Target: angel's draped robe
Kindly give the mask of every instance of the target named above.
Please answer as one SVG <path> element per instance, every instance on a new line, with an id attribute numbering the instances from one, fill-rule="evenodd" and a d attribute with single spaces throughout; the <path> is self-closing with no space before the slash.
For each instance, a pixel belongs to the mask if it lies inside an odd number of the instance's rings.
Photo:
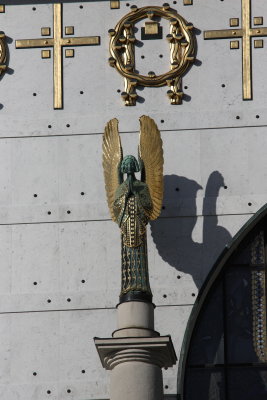
<path id="1" fill-rule="evenodd" d="M 122 284 L 120 298 L 130 292 L 134 294 L 141 292 L 151 299 L 152 297 L 149 281 L 147 251 L 146 226 L 149 220 L 153 207 L 148 187 L 146 184 L 138 180 L 132 181 L 132 190 L 129 189 L 129 183 L 127 179 L 117 188 L 113 208 L 116 219 L 121 231 L 121 251 L 122 273 Z"/>

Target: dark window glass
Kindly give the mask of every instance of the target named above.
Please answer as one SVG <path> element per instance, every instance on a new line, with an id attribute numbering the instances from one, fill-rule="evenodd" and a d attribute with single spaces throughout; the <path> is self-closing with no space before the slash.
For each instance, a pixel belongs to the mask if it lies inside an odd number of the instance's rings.
<path id="1" fill-rule="evenodd" d="M 251 294 L 252 290 L 251 269 L 246 266 L 242 267 L 236 266 L 229 268 L 225 275 L 226 291 L 225 295 L 226 317 L 227 354 L 228 363 L 250 363 L 259 361 L 257 355 L 254 349 L 253 338 L 253 331 L 252 298 Z"/>
<path id="2" fill-rule="evenodd" d="M 267 221 L 247 236 L 223 267 L 220 273 L 213 282 L 206 297 L 196 320 L 189 347 L 185 369 L 184 392 L 183 400 L 267 400 L 267 375 L 266 294 L 267 281 L 266 276 L 266 251 Z"/>
<path id="3" fill-rule="evenodd" d="M 224 389 L 225 386 L 224 381 L 224 370 L 221 368 L 211 368 L 203 369 L 193 368 L 189 370 L 187 376 L 186 389 L 186 398 L 193 400 L 200 400 L 204 399 L 215 400 L 225 400 L 225 396 Z"/>
<path id="4" fill-rule="evenodd" d="M 229 400 L 235 400 L 239 399 L 246 400 L 267 400 L 267 368 L 263 369 L 255 367 L 254 368 L 250 367 L 246 368 L 230 368 L 228 372 L 229 398 Z"/>
<path id="5" fill-rule="evenodd" d="M 210 295 L 206 302 L 206 304 L 203 308 L 203 311 L 201 319 L 196 327 L 194 334 L 194 339 L 191 346 L 189 356 L 189 361 L 190 365 L 213 364 L 222 364 L 224 361 L 223 317 L 223 295 L 222 284 L 221 282 Z"/>

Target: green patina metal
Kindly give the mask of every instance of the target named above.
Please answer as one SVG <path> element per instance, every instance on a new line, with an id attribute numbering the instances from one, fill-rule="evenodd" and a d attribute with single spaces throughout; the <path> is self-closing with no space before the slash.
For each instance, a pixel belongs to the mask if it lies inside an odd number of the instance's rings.
<path id="1" fill-rule="evenodd" d="M 116 191 L 113 209 L 116 220 L 121 230 L 121 260 L 122 264 L 121 283 L 121 290 L 120 299 L 122 300 L 129 295 L 137 297 L 139 292 L 149 300 L 151 300 L 152 296 L 149 281 L 147 254 L 147 247 L 146 228 L 153 206 L 148 187 L 145 183 L 136 179 L 135 174 L 140 168 L 138 163 L 134 156 L 126 156 L 123 160 L 120 167 L 120 173 L 122 177 L 124 173 L 128 174 L 126 180 L 120 184 Z"/>
<path id="2" fill-rule="evenodd" d="M 118 119 L 113 119 L 107 123 L 103 137 L 103 167 L 108 205 L 112 219 L 119 226 L 121 235 L 121 283 L 120 302 L 131 301 L 152 301 L 152 295 L 149 282 L 146 227 L 149 221 L 159 217 L 162 208 L 163 190 L 163 151 L 160 133 L 154 121 L 147 116 L 141 116 L 140 121 L 140 131 L 138 152 L 139 162 L 132 154 L 123 158 L 123 152 L 118 127 Z M 136 179 L 135 173 L 140 171 L 140 180 Z"/>

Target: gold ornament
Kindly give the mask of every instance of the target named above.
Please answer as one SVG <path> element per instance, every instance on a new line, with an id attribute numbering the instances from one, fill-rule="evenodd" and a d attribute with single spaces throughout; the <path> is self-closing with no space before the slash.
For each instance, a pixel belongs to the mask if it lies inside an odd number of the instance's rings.
<path id="1" fill-rule="evenodd" d="M 164 4 L 163 7 L 151 6 L 143 7 L 139 9 L 135 6 L 131 7 L 133 11 L 124 16 L 118 23 L 115 28 L 109 30 L 110 38 L 110 52 L 111 56 L 109 59 L 110 66 L 114 67 L 124 77 L 125 85 L 125 91 L 121 94 L 126 106 L 132 106 L 136 105 L 137 96 L 136 91 L 136 86 L 156 87 L 169 86 L 167 94 L 170 100 L 171 104 L 181 104 L 183 96 L 181 85 L 181 81 L 182 77 L 188 70 L 195 58 L 196 47 L 195 40 L 195 36 L 193 32 L 193 25 L 189 23 L 174 10 L 171 10 L 168 4 Z M 152 21 L 154 17 L 160 17 L 169 20 L 170 24 L 170 32 L 167 36 L 170 48 L 170 71 L 157 76 L 152 70 L 147 76 L 139 74 L 135 70 L 135 45 L 136 39 L 134 35 L 134 25 L 139 21 L 146 18 Z"/>
<path id="2" fill-rule="evenodd" d="M 16 48 L 53 48 L 53 65 L 54 87 L 54 109 L 63 109 L 63 63 L 62 48 L 67 47 L 91 45 L 100 45 L 100 36 L 84 37 L 68 37 L 66 38 L 62 36 L 62 22 L 63 16 L 61 3 L 57 3 L 53 5 L 54 16 L 53 25 L 54 23 L 53 38 L 16 40 Z M 43 27 L 41 30 L 41 35 L 45 36 L 49 35 L 51 31 L 49 27 Z M 51 54 L 50 50 L 42 50 L 42 58 L 50 58 Z M 74 33 L 74 27 L 68 26 L 64 32 L 69 35 Z M 74 50 L 67 50 L 66 57 L 74 57 Z"/>
<path id="3" fill-rule="evenodd" d="M 108 204 L 112 218 L 120 227 L 121 235 L 121 256 L 122 274 L 120 301 L 139 300 L 152 301 L 152 295 L 149 283 L 147 252 L 146 227 L 148 221 L 156 219 L 161 211 L 163 192 L 163 155 L 162 142 L 159 131 L 154 121 L 146 116 L 141 116 L 140 124 L 139 163 L 131 154 L 123 158 L 123 154 L 118 129 L 118 119 L 113 119 L 106 126 L 103 138 L 103 165 L 106 191 Z M 141 171 L 141 180 L 135 178 L 135 173 Z"/>
<path id="4" fill-rule="evenodd" d="M 7 67 L 6 63 L 7 61 L 7 55 L 6 44 L 5 39 L 6 37 L 4 33 L 1 33 L 0 36 L 0 75 L 3 74 Z"/>
<path id="5" fill-rule="evenodd" d="M 255 17 L 253 20 L 255 27 L 251 27 L 251 0 L 241 0 L 242 4 L 242 17 L 240 26 L 238 29 L 239 23 L 239 18 L 231 18 L 229 24 L 232 29 L 216 30 L 204 31 L 204 39 L 240 39 L 242 50 L 242 60 L 243 100 L 253 100 L 252 89 L 252 38 L 259 37 L 267 37 L 267 27 L 258 27 L 258 25 L 263 25 L 263 17 Z M 239 40 L 231 40 L 230 45 L 230 49 L 239 49 Z M 263 39 L 257 40 L 257 38 L 254 42 L 254 48 L 263 48 Z"/>

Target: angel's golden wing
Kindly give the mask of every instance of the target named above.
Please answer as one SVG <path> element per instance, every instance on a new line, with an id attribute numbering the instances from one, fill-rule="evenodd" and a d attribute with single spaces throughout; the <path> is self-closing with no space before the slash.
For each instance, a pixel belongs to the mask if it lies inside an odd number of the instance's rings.
<path id="1" fill-rule="evenodd" d="M 160 214 L 162 206 L 163 194 L 163 152 L 161 136 L 156 124 L 153 119 L 143 115 L 140 119 L 140 133 L 139 156 L 143 165 L 144 169 L 145 181 L 148 186 L 153 205 L 153 210 L 150 216 L 151 221 L 152 220 L 156 219 Z"/>
<path id="2" fill-rule="evenodd" d="M 115 198 L 115 193 L 120 183 L 119 176 L 119 167 L 122 160 L 123 156 L 120 138 L 118 130 L 118 121 L 116 118 L 109 121 L 106 126 L 104 131 L 102 148 L 103 150 L 103 164 L 105 184 L 108 205 L 112 219 L 116 221 L 113 210 L 113 205 Z"/>

